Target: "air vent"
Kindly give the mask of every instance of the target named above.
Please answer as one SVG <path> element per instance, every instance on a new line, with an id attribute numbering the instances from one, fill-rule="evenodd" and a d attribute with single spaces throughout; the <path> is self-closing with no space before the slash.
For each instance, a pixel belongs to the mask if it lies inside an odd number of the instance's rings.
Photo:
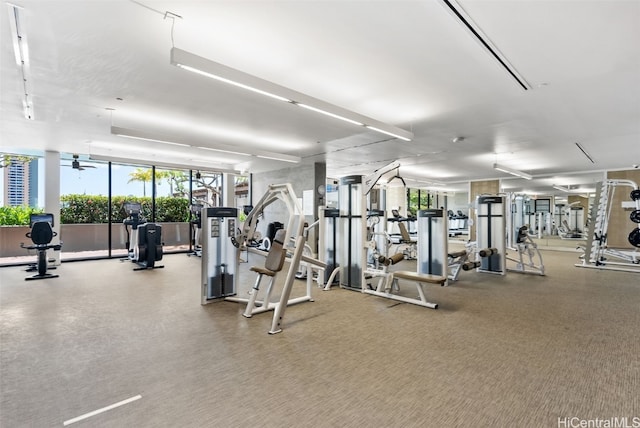
<path id="1" fill-rule="evenodd" d="M 509 74 L 518 84 L 523 90 L 529 90 L 530 86 L 509 63 L 506 59 L 484 34 L 480 29 L 470 18 L 464 11 L 462 7 L 452 0 L 441 0 L 444 6 L 446 6 L 453 14 L 470 32 L 492 56 L 498 62 L 500 66 L 506 70 Z"/>

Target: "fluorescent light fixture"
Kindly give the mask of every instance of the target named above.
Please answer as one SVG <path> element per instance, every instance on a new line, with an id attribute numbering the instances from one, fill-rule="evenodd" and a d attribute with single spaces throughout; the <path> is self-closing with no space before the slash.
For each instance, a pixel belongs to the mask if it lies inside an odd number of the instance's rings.
<path id="1" fill-rule="evenodd" d="M 506 167 L 495 163 L 493 166 L 494 169 L 503 172 L 522 178 L 529 180 L 531 180 L 533 177 L 530 175 L 521 171 Z"/>
<path id="2" fill-rule="evenodd" d="M 293 101 L 288 99 L 254 87 L 247 85 L 213 74 L 206 72 L 190 66 L 179 63 L 174 64 L 183 69 L 211 78 L 248 90 L 282 101 L 287 102 L 291 102 Z"/>
<path id="3" fill-rule="evenodd" d="M 424 184 L 432 186 L 444 186 L 447 184 L 446 183 L 428 179 L 421 179 L 409 178 L 405 177 L 405 180 L 412 181 L 417 183 Z"/>
<path id="4" fill-rule="evenodd" d="M 371 130 L 388 135 L 406 141 L 411 141 L 411 139 L 397 134 L 374 127 L 369 125 L 365 125 L 365 127 Z"/>
<path id="5" fill-rule="evenodd" d="M 23 25 L 22 12 L 23 8 L 19 6 L 8 3 L 7 4 L 9 15 L 9 23 L 12 37 L 12 41 L 16 63 L 17 66 L 29 65 L 29 56 L 28 51 L 27 36 L 24 30 Z"/>
<path id="6" fill-rule="evenodd" d="M 364 124 L 354 120 L 346 118 L 342 116 L 335 114 L 304 104 L 300 103 L 295 103 L 299 106 L 303 108 L 323 114 L 337 119 L 345 121 L 352 124 L 360 126 L 364 126 Z"/>
<path id="7" fill-rule="evenodd" d="M 30 73 L 29 51 L 24 21 L 21 7 L 7 3 L 8 8 L 9 22 L 16 64 L 20 69 L 22 80 L 23 96 L 22 105 L 25 118 L 31 120 L 35 119 L 32 96 L 29 91 Z"/>
<path id="8" fill-rule="evenodd" d="M 299 163 L 301 159 L 299 157 L 286 155 L 267 155 L 261 154 L 263 155 L 256 155 L 256 157 L 264 159 L 274 160 L 287 162 L 294 163 Z"/>
<path id="9" fill-rule="evenodd" d="M 170 63 L 182 69 L 251 91 L 281 101 L 291 104 L 346 122 L 410 142 L 413 138 L 413 133 L 359 114 L 293 90 L 268 81 L 174 47 L 171 50 Z"/>
<path id="10" fill-rule="evenodd" d="M 163 167 L 182 169 L 210 169 L 219 172 L 224 172 L 233 174 L 237 174 L 241 171 L 235 169 L 230 165 L 206 161 L 201 159 L 197 160 L 189 159 L 185 159 L 182 162 L 177 159 L 173 159 L 153 157 L 149 157 L 147 153 L 141 153 L 128 152 L 124 153 L 118 153 L 123 156 L 114 156 L 110 154 L 94 153 L 89 153 L 89 159 L 127 164 L 134 162 L 142 162 L 151 165 Z"/>
<path id="11" fill-rule="evenodd" d="M 564 192 L 570 192 L 570 191 L 569 187 L 563 187 L 559 185 L 552 185 L 553 188 Z"/>
<path id="12" fill-rule="evenodd" d="M 251 156 L 250 154 L 246 153 L 221 149 L 209 147 L 199 146 L 196 147 L 196 148 L 204 150 L 214 151 L 223 153 L 234 154 L 244 156 Z"/>
<path id="13" fill-rule="evenodd" d="M 150 136 L 146 133 L 142 131 L 133 130 L 129 130 L 122 128 L 111 126 L 111 134 L 119 136 L 134 139 L 146 141 L 156 142 L 171 145 L 185 147 L 191 147 L 188 144 L 180 143 L 164 140 L 154 137 Z"/>
<path id="14" fill-rule="evenodd" d="M 301 162 L 301 157 L 289 155 L 247 148 L 247 152 L 240 152 L 236 150 L 229 150 L 235 148 L 232 146 L 220 146 L 221 148 L 215 147 L 193 146 L 189 144 L 171 141 L 157 136 L 148 132 L 111 126 L 111 134 L 123 137 L 147 141 L 156 142 L 163 144 L 186 147 L 191 147 L 199 149 L 244 156 L 255 156 L 261 158 L 286 162 L 293 163 L 297 163 Z"/>

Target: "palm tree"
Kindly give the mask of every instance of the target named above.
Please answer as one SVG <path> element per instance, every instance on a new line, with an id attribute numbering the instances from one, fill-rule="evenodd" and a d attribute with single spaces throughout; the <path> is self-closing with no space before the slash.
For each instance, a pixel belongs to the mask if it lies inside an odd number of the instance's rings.
<path id="1" fill-rule="evenodd" d="M 147 197 L 146 196 L 146 183 L 151 182 L 152 178 L 152 172 L 151 168 L 137 168 L 133 172 L 129 173 L 130 178 L 127 183 L 130 183 L 134 181 L 139 181 L 143 182 L 143 196 Z"/>
<path id="2" fill-rule="evenodd" d="M 30 162 L 36 158 L 31 156 L 15 155 L 11 154 L 1 153 L 0 156 L 0 168 L 8 167 L 12 164 L 20 163 L 23 164 Z"/>

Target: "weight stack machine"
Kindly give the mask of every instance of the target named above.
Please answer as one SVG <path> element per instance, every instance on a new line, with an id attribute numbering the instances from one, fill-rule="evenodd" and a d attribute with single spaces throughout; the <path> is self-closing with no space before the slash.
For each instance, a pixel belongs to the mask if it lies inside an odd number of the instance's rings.
<path id="1" fill-rule="evenodd" d="M 363 181 L 363 177 L 359 175 L 341 177 L 339 188 L 339 207 L 340 215 L 338 231 L 338 240 L 339 246 L 336 250 L 338 263 L 341 267 L 340 282 L 341 287 L 353 290 L 361 291 L 364 283 L 364 270 L 366 266 L 364 240 L 366 236 L 365 199 Z"/>
<path id="2" fill-rule="evenodd" d="M 504 196 L 478 196 L 476 200 L 476 243 L 480 260 L 480 266 L 475 270 L 482 272 L 504 275 L 506 272 L 505 229 L 505 200 Z"/>
<path id="3" fill-rule="evenodd" d="M 235 237 L 238 214 L 238 209 L 229 207 L 216 207 L 212 208 L 203 208 L 202 213 L 202 267 L 201 280 L 202 288 L 201 305 L 209 304 L 214 300 L 236 294 L 236 281 L 238 266 L 238 257 L 237 250 L 230 239 Z"/>
<path id="4" fill-rule="evenodd" d="M 336 208 L 319 208 L 320 229 L 319 238 L 319 255 L 324 257 L 327 267 L 324 272 L 324 276 L 323 280 L 325 284 L 325 290 L 329 290 L 335 277 L 333 274 L 334 270 L 339 267 L 337 259 L 338 237 L 338 225 L 340 218 L 340 211 Z"/>
<path id="5" fill-rule="evenodd" d="M 445 211 L 441 209 L 428 209 L 426 210 L 419 210 L 417 214 L 418 242 L 417 255 L 418 263 L 417 272 L 421 274 L 428 274 L 448 277 L 448 229 L 447 220 L 445 216 Z"/>

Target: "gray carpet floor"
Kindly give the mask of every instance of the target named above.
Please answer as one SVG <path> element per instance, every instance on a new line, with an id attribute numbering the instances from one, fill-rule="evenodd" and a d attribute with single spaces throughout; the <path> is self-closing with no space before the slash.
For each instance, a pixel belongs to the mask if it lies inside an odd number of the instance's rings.
<path id="1" fill-rule="evenodd" d="M 640 414 L 640 283 L 638 274 L 575 268 L 576 253 L 544 251 L 547 277 L 510 273 L 505 276 L 464 272 L 453 287 L 427 287 L 427 298 L 440 306 L 434 310 L 343 289 L 313 290 L 315 301 L 288 307 L 282 333 L 270 336 L 271 313 L 242 318 L 243 305 L 226 301 L 200 306 L 200 259 L 179 255 L 165 256 L 164 269 L 133 272 L 131 264 L 110 260 L 65 263 L 57 269 L 60 278 L 26 282 L 23 267 L 0 268 L 0 427 L 56 427 L 73 418 L 140 394 L 141 399 L 72 424 L 73 427 L 558 427 L 563 418 L 596 419 L 627 418 L 630 425 Z M 243 272 L 239 289 L 248 288 L 255 276 Z M 401 292 L 411 296 L 416 287 L 402 283 Z M 403 262 L 398 267 L 412 269 L 411 262 Z M 293 295 L 305 285 L 298 280 Z"/>

